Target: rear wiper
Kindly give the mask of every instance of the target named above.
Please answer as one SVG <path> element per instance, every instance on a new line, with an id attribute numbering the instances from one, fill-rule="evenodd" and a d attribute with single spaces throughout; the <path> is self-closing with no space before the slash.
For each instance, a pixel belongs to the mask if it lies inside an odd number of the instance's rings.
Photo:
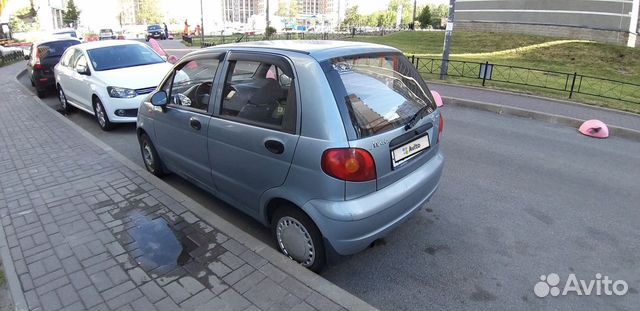
<path id="1" fill-rule="evenodd" d="M 412 128 L 417 124 L 419 120 L 423 118 L 425 114 L 425 112 L 430 113 L 430 111 L 429 106 L 423 106 L 411 117 L 405 125 L 405 130 L 408 130 Z"/>

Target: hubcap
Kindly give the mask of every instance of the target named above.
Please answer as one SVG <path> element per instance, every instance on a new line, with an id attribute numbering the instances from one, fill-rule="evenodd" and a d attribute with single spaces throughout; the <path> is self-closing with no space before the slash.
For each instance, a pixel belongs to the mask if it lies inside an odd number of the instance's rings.
<path id="1" fill-rule="evenodd" d="M 301 263 L 303 266 L 308 267 L 314 263 L 315 257 L 315 250 L 312 239 L 308 231 L 299 221 L 291 217 L 287 216 L 280 219 L 277 224 L 276 229 L 277 241 L 284 254 L 291 258 Z"/>
<path id="2" fill-rule="evenodd" d="M 101 126 L 104 127 L 106 123 L 105 115 L 101 105 L 102 104 L 98 103 L 96 105 L 96 111 L 98 120 Z"/>
<path id="3" fill-rule="evenodd" d="M 62 108 L 66 109 L 66 103 L 67 105 L 65 98 L 65 96 L 62 90 L 60 90 L 59 93 L 59 99 L 62 106 Z"/>
<path id="4" fill-rule="evenodd" d="M 153 156 L 150 145 L 149 144 L 145 142 L 143 145 L 143 158 L 145 163 L 148 168 L 152 169 L 153 165 Z"/>

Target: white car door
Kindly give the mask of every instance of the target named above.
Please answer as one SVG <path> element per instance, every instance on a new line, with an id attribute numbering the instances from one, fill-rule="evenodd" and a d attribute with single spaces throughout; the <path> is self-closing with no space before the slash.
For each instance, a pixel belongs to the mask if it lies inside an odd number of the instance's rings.
<path id="1" fill-rule="evenodd" d="M 75 58 L 75 53 L 77 53 L 77 49 L 69 48 L 64 54 L 60 61 L 59 65 L 55 67 L 56 73 L 56 80 L 64 92 L 67 99 L 73 101 L 72 96 L 69 89 L 70 86 L 69 81 L 73 70 L 72 65 Z"/>
<path id="2" fill-rule="evenodd" d="M 92 99 L 93 92 L 91 86 L 93 78 L 94 77 L 90 76 L 96 72 L 92 72 L 88 64 L 87 57 L 85 53 L 81 51 L 81 55 L 79 55 L 75 63 L 74 70 L 74 93 L 76 94 L 78 103 L 88 110 L 93 112 Z M 85 73 L 81 73 L 78 71 L 83 71 L 83 69 L 86 70 Z"/>

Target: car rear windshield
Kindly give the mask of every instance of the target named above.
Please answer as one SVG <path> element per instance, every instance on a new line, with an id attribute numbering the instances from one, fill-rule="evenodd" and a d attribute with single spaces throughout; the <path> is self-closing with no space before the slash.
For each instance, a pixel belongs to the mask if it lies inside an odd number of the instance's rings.
<path id="1" fill-rule="evenodd" d="M 90 60 L 95 70 L 100 71 L 116 69 L 128 67 L 140 66 L 165 62 L 162 58 L 152 50 L 145 46 L 137 44 L 128 44 L 126 45 L 119 45 L 92 49 L 87 51 Z"/>
<path id="2" fill-rule="evenodd" d="M 66 40 L 62 41 L 58 41 L 45 43 L 38 45 L 39 54 L 42 59 L 49 57 L 60 57 L 68 47 L 79 44 L 79 42 L 75 40 Z"/>
<path id="3" fill-rule="evenodd" d="M 403 126 L 422 108 L 426 106 L 428 113 L 437 109 L 434 100 L 424 81 L 406 57 L 400 53 L 375 53 L 377 54 L 357 55 L 331 59 L 322 64 L 332 90 L 339 105 L 346 105 L 346 112 L 351 124 L 344 126 L 353 126 L 358 138 L 368 137 Z"/>

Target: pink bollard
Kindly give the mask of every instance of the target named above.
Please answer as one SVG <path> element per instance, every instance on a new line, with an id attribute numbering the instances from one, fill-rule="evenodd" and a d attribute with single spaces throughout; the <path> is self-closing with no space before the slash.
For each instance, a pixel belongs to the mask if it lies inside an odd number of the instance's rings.
<path id="1" fill-rule="evenodd" d="M 609 131 L 607 125 L 603 122 L 599 120 L 592 119 L 584 122 L 579 128 L 579 132 L 587 136 L 598 138 L 607 138 L 609 135 Z"/>
<path id="2" fill-rule="evenodd" d="M 160 56 L 167 56 L 167 54 L 160 46 L 156 39 L 151 38 L 149 41 L 149 43 L 153 50 L 157 52 Z"/>
<path id="3" fill-rule="evenodd" d="M 437 91 L 433 91 L 432 89 L 431 93 L 436 103 L 437 107 L 442 107 L 443 105 L 443 101 L 440 95 Z"/>

